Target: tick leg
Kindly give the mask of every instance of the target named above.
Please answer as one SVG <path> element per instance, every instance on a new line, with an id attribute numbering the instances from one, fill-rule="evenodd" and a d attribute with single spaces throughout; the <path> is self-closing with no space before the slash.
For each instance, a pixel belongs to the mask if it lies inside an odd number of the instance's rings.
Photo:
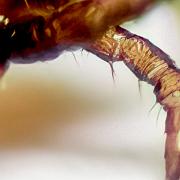
<path id="1" fill-rule="evenodd" d="M 121 27 L 117 26 L 118 27 L 110 27 L 108 31 L 104 35 L 86 48 L 90 51 L 106 61 L 118 61 L 123 60 L 124 62 L 138 78 L 140 80 L 145 81 L 154 86 L 155 86 L 154 92 L 157 98 L 157 102 L 161 104 L 167 112 L 166 127 L 166 132 L 165 130 L 167 136 L 165 157 L 166 161 L 166 180 L 179 180 L 180 176 L 180 69 L 177 68 L 173 60 L 164 52 L 160 49 L 154 45 L 148 40 L 144 38 L 131 33 Z"/>

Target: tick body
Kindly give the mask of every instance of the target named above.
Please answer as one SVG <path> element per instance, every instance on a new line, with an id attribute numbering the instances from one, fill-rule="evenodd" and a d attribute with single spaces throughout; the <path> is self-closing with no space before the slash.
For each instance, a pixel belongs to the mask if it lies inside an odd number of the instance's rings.
<path id="1" fill-rule="evenodd" d="M 97 1 L 87 0 L 71 0 L 67 1 L 61 0 L 52 0 L 54 1 L 44 0 L 39 1 L 31 0 L 19 1 L 0 1 L 1 8 L 0 25 L 0 66 L 1 74 L 3 74 L 8 65 L 12 61 L 15 63 L 31 63 L 39 60 L 43 61 L 53 59 L 65 50 L 74 46 L 83 48 L 98 56 L 103 60 L 109 63 L 117 61 L 123 61 L 140 80 L 147 82 L 155 87 L 154 91 L 157 98 L 157 102 L 161 104 L 167 112 L 166 127 L 166 132 L 167 136 L 165 157 L 166 159 L 166 180 L 178 180 L 180 177 L 180 152 L 178 147 L 180 128 L 180 71 L 171 58 L 164 52 L 145 38 L 139 36 L 129 32 L 117 25 L 140 14 L 155 1 L 149 0 L 138 0 L 135 5 L 133 0 L 118 0 L 114 1 L 102 0 Z"/>

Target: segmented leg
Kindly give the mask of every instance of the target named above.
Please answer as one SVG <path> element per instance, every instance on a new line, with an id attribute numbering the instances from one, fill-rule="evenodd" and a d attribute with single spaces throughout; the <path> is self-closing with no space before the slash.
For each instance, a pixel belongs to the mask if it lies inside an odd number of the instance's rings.
<path id="1" fill-rule="evenodd" d="M 135 2 L 132 0 L 56 0 L 23 0 L 7 0 L 5 1 L 0 1 L 1 12 L 0 23 L 0 76 L 5 70 L 8 58 L 12 58 L 11 61 L 19 63 L 27 63 L 38 60 L 51 59 L 55 57 L 54 52 L 58 51 L 57 55 L 62 51 L 72 45 L 77 46 L 81 46 L 109 62 L 123 60 L 132 71 L 136 74 L 139 79 L 146 81 L 155 86 L 155 92 L 158 102 L 163 105 L 168 114 L 167 119 L 166 131 L 167 135 L 166 148 L 166 159 L 167 179 L 172 180 L 176 180 L 180 175 L 179 148 L 178 139 L 180 135 L 179 131 L 180 127 L 179 118 L 180 120 L 180 102 L 179 98 L 180 90 L 179 70 L 168 56 L 158 48 L 153 45 L 147 40 L 141 37 L 134 35 L 119 27 L 112 27 L 101 37 L 102 33 L 111 25 L 120 24 L 144 11 L 150 5 L 156 1 L 152 0 L 139 0 Z M 53 53 L 44 57 L 44 51 L 51 49 Z M 15 58 L 20 56 L 24 59 L 20 61 Z M 38 56 L 34 55 L 39 52 Z M 30 55 L 30 59 L 26 57 Z"/>
<path id="2" fill-rule="evenodd" d="M 116 27 L 111 27 L 103 36 L 87 47 L 87 50 L 90 51 L 98 56 L 108 62 L 111 61 L 111 62 L 123 60 L 124 62 L 139 79 L 147 82 L 154 86 L 155 86 L 154 92 L 157 98 L 157 102 L 161 104 L 167 112 L 166 127 L 166 131 L 165 131 L 167 135 L 165 156 L 166 162 L 166 180 L 179 180 L 180 176 L 180 70 L 176 66 L 173 60 L 171 60 L 169 56 L 149 41 L 139 36 L 133 34 L 122 28 L 118 26 Z"/>

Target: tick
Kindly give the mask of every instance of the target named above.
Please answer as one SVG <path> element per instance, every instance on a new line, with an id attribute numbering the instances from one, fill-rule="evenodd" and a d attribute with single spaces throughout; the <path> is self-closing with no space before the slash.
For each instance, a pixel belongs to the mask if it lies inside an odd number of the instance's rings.
<path id="1" fill-rule="evenodd" d="M 166 180 L 178 180 L 180 177 L 180 69 L 176 66 L 174 61 L 163 51 L 148 40 L 132 33 L 120 27 L 119 25 L 139 15 L 152 6 L 156 2 L 152 0 L 63 0 L 0 0 L 0 75 L 2 76 L 6 71 L 11 62 L 18 63 L 32 63 L 40 60 L 43 61 L 53 59 L 58 56 L 65 50 L 74 47 L 82 48 L 96 55 L 111 65 L 114 61 L 123 61 L 137 77 L 140 81 L 145 81 L 154 86 L 154 92 L 157 98 L 157 102 L 161 104 L 167 113 L 166 126 L 166 141 L 165 150 L 166 172 Z"/>

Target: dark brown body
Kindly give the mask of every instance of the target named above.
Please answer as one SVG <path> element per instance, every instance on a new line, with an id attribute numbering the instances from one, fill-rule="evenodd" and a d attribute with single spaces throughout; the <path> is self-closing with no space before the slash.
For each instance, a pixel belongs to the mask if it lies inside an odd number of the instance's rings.
<path id="1" fill-rule="evenodd" d="M 103 33 L 110 25 L 119 24 L 128 19 L 131 18 L 144 11 L 145 7 L 151 4 L 152 0 L 140 0 L 134 6 L 134 1 L 130 0 L 125 1 L 123 0 L 110 1 L 106 0 L 36 0 L 0 0 L 0 14 L 4 16 L 0 24 L 0 63 L 3 65 L 10 57 L 14 62 L 29 63 L 39 60 L 53 59 L 61 52 L 71 46 L 84 46 L 87 42 L 93 41 Z"/>

